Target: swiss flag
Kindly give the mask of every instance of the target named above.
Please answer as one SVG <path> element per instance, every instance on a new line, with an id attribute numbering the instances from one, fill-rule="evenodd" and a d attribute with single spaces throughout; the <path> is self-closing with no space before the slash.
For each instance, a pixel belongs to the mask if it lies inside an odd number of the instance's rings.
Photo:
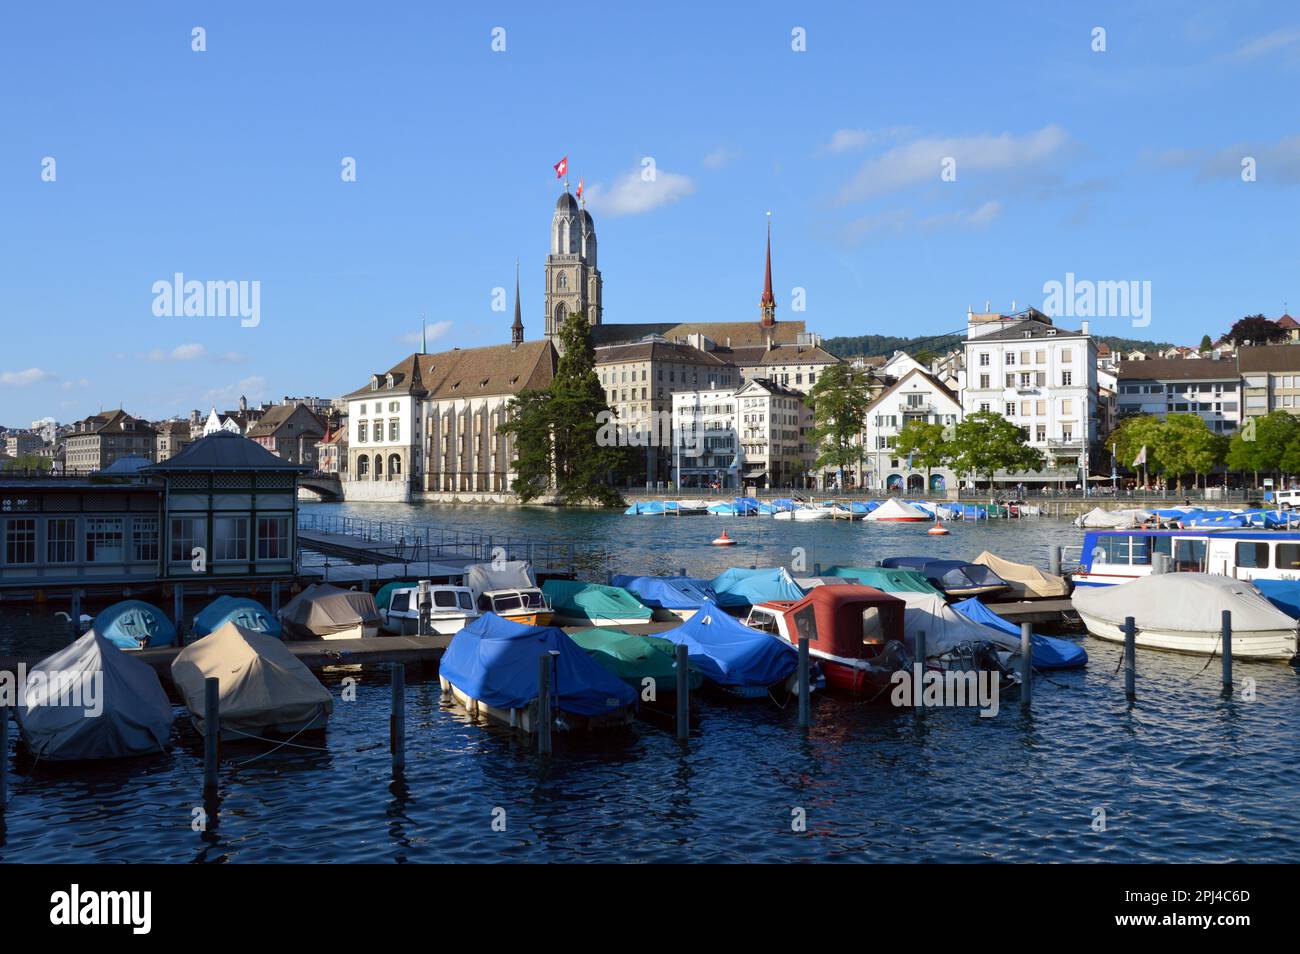
<path id="1" fill-rule="evenodd" d="M 582 194 L 583 188 L 583 179 L 580 177 L 579 183 L 578 183 L 576 191 L 576 196 L 580 198 Z"/>
<path id="2" fill-rule="evenodd" d="M 568 161 L 566 156 L 553 166 L 556 172 L 557 178 L 563 178 L 567 172 L 567 165 Z"/>

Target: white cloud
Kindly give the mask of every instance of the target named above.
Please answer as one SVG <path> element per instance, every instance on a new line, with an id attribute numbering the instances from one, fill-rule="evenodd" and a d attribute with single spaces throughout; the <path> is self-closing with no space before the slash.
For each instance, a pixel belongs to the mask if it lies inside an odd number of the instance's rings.
<path id="1" fill-rule="evenodd" d="M 853 178 L 839 193 L 838 202 L 843 204 L 892 193 L 926 181 L 939 182 L 943 159 L 950 157 L 955 160 L 958 180 L 971 172 L 1004 172 L 1039 164 L 1060 152 L 1068 142 L 1068 135 L 1058 126 L 1050 125 L 1021 137 L 1010 134 L 918 139 L 892 148 L 863 164 Z"/>
<path id="2" fill-rule="evenodd" d="M 828 154 L 840 154 L 865 148 L 874 139 L 873 134 L 865 129 L 839 129 L 834 133 L 829 141 L 822 147 L 821 152 Z"/>
<path id="3" fill-rule="evenodd" d="M 740 152 L 731 150 L 725 147 L 719 147 L 709 153 L 703 158 L 702 163 L 705 168 L 717 170 L 721 168 L 740 157 Z"/>
<path id="4" fill-rule="evenodd" d="M 5 371 L 0 374 L 0 384 L 7 386 L 22 387 L 52 379 L 54 375 L 40 368 L 33 367 L 19 371 Z"/>
<path id="5" fill-rule="evenodd" d="M 428 342 L 432 342 L 444 336 L 454 326 L 452 321 L 446 320 L 427 325 L 425 329 L 425 336 Z M 422 339 L 420 329 L 399 336 L 396 340 L 400 343 L 419 345 Z"/>
<path id="6" fill-rule="evenodd" d="M 78 379 L 65 381 L 60 385 L 64 391 L 70 391 L 79 388 L 89 387 L 91 383 L 87 378 L 82 377 Z"/>
<path id="7" fill-rule="evenodd" d="M 1003 208 L 999 201 L 990 200 L 973 209 L 956 210 L 920 217 L 905 209 L 888 210 L 867 215 L 854 220 L 839 230 L 839 239 L 853 245 L 872 235 L 886 232 L 896 234 L 911 230 L 920 231 L 938 231 L 957 228 L 980 229 L 987 227 L 1000 216 Z"/>
<path id="8" fill-rule="evenodd" d="M 1300 28 L 1289 27 L 1280 29 L 1255 39 L 1241 46 L 1232 53 L 1230 58 L 1238 60 L 1250 60 L 1260 58 L 1295 45 L 1300 42 Z"/>
<path id="9" fill-rule="evenodd" d="M 237 352 L 229 352 L 219 355 L 210 355 L 204 345 L 197 343 L 184 343 L 169 350 L 155 348 L 148 352 L 136 355 L 137 358 L 155 363 L 179 363 L 207 359 L 214 362 L 227 363 L 240 363 L 246 360 L 245 356 Z M 126 355 L 118 353 L 116 357 L 125 359 Z"/>
<path id="10" fill-rule="evenodd" d="M 247 397 L 251 405 L 259 402 L 265 398 L 266 384 L 265 378 L 261 376 L 249 376 L 233 384 L 208 390 L 204 392 L 200 403 L 205 406 L 216 406 L 218 410 L 235 406 L 241 396 Z"/>
<path id="11" fill-rule="evenodd" d="M 616 179 L 607 189 L 600 184 L 594 184 L 588 188 L 588 200 L 593 209 L 610 216 L 641 214 L 675 202 L 695 191 L 695 184 L 688 176 L 656 168 L 654 178 L 647 182 L 643 177 L 643 169 L 639 167 Z"/>

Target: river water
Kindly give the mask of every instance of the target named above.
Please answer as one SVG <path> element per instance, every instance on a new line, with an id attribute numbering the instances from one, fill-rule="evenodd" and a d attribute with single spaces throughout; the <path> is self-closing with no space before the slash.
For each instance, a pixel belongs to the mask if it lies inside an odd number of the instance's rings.
<path id="1" fill-rule="evenodd" d="M 1300 788 L 1296 762 L 1300 677 L 1287 665 L 1237 662 L 1237 681 L 1253 680 L 1254 699 L 1220 697 L 1217 662 L 1139 651 L 1138 702 L 1125 704 L 1118 648 L 1087 637 L 1089 668 L 1036 681 L 1031 715 L 1009 701 L 993 719 L 969 709 L 933 709 L 923 715 L 830 695 L 814 700 L 814 729 L 801 735 L 793 707 L 697 697 L 693 739 L 684 747 L 675 741 L 670 723 L 648 717 L 624 734 L 593 741 L 557 737 L 555 755 L 545 763 L 508 731 L 475 724 L 442 698 L 433 672 L 408 674 L 408 769 L 394 781 L 387 744 L 390 689 L 382 671 L 335 669 L 321 675 L 338 700 L 328 733 L 305 749 L 226 746 L 219 802 L 203 803 L 200 743 L 178 709 L 172 751 L 148 759 L 73 767 L 35 764 L 11 742 L 9 803 L 0 821 L 0 861 L 706 861 L 980 861 L 1300 861 L 1300 839 L 1290 813 Z M 922 527 L 743 519 L 626 517 L 608 512 L 459 507 L 307 504 L 304 510 L 569 541 L 613 571 L 715 573 L 732 565 L 789 563 L 800 547 L 807 564 L 853 563 L 910 553 L 972 557 L 983 549 L 1045 566 L 1049 545 L 1079 542 L 1079 530 L 1047 518 L 954 525 L 948 538 L 928 537 Z M 9 609 L 0 614 L 0 651 L 33 651 L 65 641 L 49 610 Z M 708 543 L 725 527 L 741 544 L 726 551 Z"/>

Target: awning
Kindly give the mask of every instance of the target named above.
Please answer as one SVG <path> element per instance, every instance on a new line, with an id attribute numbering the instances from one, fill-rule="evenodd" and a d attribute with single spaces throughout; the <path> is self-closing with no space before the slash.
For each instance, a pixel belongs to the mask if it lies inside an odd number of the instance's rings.
<path id="1" fill-rule="evenodd" d="M 744 475 L 747 478 L 765 476 L 767 472 L 764 468 L 759 470 L 746 471 Z"/>

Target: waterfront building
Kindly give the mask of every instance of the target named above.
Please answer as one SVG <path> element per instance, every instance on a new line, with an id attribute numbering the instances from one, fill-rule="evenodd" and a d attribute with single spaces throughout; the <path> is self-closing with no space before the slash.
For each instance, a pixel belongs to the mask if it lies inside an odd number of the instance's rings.
<path id="1" fill-rule="evenodd" d="M 65 440 L 65 471 L 73 473 L 90 473 L 107 467 L 122 457 L 140 457 L 153 461 L 157 459 L 157 433 L 149 424 L 119 409 L 89 416 L 76 424 Z"/>
<path id="2" fill-rule="evenodd" d="M 1237 369 L 1240 374 L 1243 392 L 1243 420 L 1263 416 L 1277 409 L 1300 415 L 1300 346 L 1290 343 L 1258 346 L 1243 345 L 1238 351 Z"/>
<path id="3" fill-rule="evenodd" d="M 156 457 L 158 461 L 166 460 L 174 456 L 194 441 L 189 421 L 173 420 L 167 420 L 156 424 L 155 429 L 157 433 L 157 450 Z"/>
<path id="4" fill-rule="evenodd" d="M 315 469 L 317 457 L 316 445 L 324 436 L 326 428 L 315 412 L 305 404 L 284 404 L 270 407 L 248 429 L 246 436 L 285 460 Z"/>
<path id="5" fill-rule="evenodd" d="M 845 467 L 845 480 L 865 489 L 876 490 L 940 493 L 957 486 L 957 475 L 947 467 L 931 470 L 928 483 L 925 469 L 894 450 L 899 432 L 911 421 L 949 426 L 961 421 L 962 405 L 959 396 L 934 375 L 919 367 L 911 369 L 877 396 L 868 410 L 863 435 L 863 479 L 859 481 L 854 467 Z M 839 469 L 828 471 L 826 476 L 832 479 Z"/>
<path id="6" fill-rule="evenodd" d="M 348 432 L 346 423 L 339 427 L 327 429 L 327 435 L 316 444 L 316 468 L 319 473 L 336 475 L 346 477 L 348 462 L 348 447 L 347 436 Z"/>
<path id="7" fill-rule="evenodd" d="M 1044 453 L 1047 467 L 1039 473 L 996 475 L 998 481 L 1017 483 L 1056 481 L 1078 483 L 1098 442 L 1097 423 L 1097 372 L 1096 343 L 1089 333 L 1086 320 L 1078 332 L 1056 327 L 1049 316 L 1031 308 L 1008 315 L 969 312 L 965 356 L 965 384 L 961 394 L 963 417 L 982 411 L 1002 414 L 1023 430 L 1029 443 Z"/>
<path id="8" fill-rule="evenodd" d="M 1225 434 L 1236 431 L 1242 420 L 1241 378 L 1236 361 L 1216 357 L 1188 359 L 1178 356 L 1121 362 L 1117 375 L 1117 421 L 1138 414 L 1147 414 L 1163 419 L 1170 413 L 1190 413 L 1199 415 L 1212 431 Z"/>
<path id="9" fill-rule="evenodd" d="M 4 438 L 4 451 L 9 456 L 15 458 L 38 452 L 46 443 L 40 435 L 29 431 L 7 431 Z"/>
<path id="10" fill-rule="evenodd" d="M 820 336 L 807 332 L 797 335 L 795 342 L 780 342 L 770 339 L 759 345 L 739 345 L 719 353 L 740 369 L 741 376 L 747 381 L 760 378 L 778 383 L 806 395 L 811 391 L 821 373 L 831 366 L 842 363 L 841 359 L 822 348 Z"/>

